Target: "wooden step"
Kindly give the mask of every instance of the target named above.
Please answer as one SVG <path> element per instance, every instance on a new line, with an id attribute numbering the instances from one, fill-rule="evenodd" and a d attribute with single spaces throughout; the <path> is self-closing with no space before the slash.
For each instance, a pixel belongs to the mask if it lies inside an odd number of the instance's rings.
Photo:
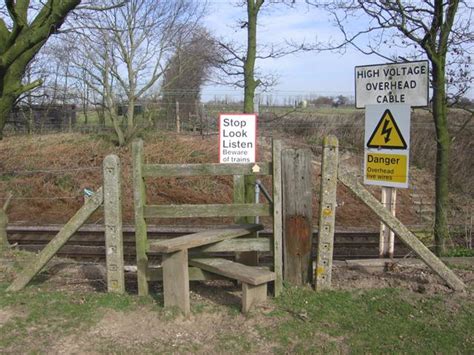
<path id="1" fill-rule="evenodd" d="M 252 285 L 258 285 L 275 280 L 275 273 L 261 268 L 249 266 L 231 261 L 226 259 L 218 258 L 197 258 L 189 260 L 189 264 L 198 268 L 230 278 Z"/>
<path id="2" fill-rule="evenodd" d="M 193 248 L 218 242 L 250 234 L 258 231 L 263 230 L 263 226 L 259 224 L 248 224 L 244 225 L 234 225 L 221 228 L 204 231 L 170 239 L 165 240 L 149 241 L 149 251 L 153 252 L 170 253 L 182 250 Z"/>

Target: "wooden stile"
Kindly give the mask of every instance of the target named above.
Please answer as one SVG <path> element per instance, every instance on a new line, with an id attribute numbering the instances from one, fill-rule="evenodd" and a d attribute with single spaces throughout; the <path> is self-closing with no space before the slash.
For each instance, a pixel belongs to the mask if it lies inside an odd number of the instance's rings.
<path id="1" fill-rule="evenodd" d="M 282 166 L 281 159 L 282 145 L 281 141 L 273 141 L 272 153 L 273 159 L 273 227 L 274 237 L 273 242 L 274 270 L 276 278 L 274 284 L 274 293 L 276 297 L 282 292 L 283 288 L 283 247 L 282 243 L 283 237 L 283 228 L 282 219 L 283 214 L 282 209 L 283 209 L 282 198 Z"/>
<path id="2" fill-rule="evenodd" d="M 195 266 L 207 271 L 216 273 L 223 276 L 234 279 L 253 285 L 258 285 L 275 280 L 275 274 L 267 270 L 245 265 L 221 258 L 196 258 L 189 261 L 189 265 Z"/>
<path id="3" fill-rule="evenodd" d="M 272 216 L 272 207 L 268 204 L 260 204 L 244 203 L 242 204 L 225 204 L 181 205 L 148 205 L 143 207 L 143 215 L 145 219 L 154 218 L 184 218 L 207 217 L 227 217 L 264 216 Z"/>
<path id="4" fill-rule="evenodd" d="M 256 176 L 263 175 L 281 174 L 281 144 L 277 144 L 274 153 L 277 164 L 261 162 L 257 163 L 260 169 L 254 169 L 254 164 L 145 164 L 143 160 L 143 141 L 133 142 L 133 160 L 134 194 L 137 249 L 137 267 L 139 294 L 148 294 L 147 281 L 163 279 L 165 292 L 165 306 L 176 305 L 185 313 L 189 314 L 189 289 L 185 286 L 190 280 L 203 280 L 223 277 L 217 272 L 210 272 L 203 269 L 188 267 L 189 256 L 202 258 L 207 253 L 232 252 L 241 256 L 252 255 L 255 264 L 258 260 L 255 256 L 261 251 L 274 253 L 274 272 L 233 262 L 230 268 L 238 273 L 232 278 L 239 279 L 239 270 L 246 278 L 248 273 L 257 270 L 259 275 L 265 279 L 264 283 L 275 280 L 275 294 L 281 293 L 282 283 L 281 240 L 281 186 L 274 186 L 277 204 L 255 203 L 255 186 Z M 201 176 L 213 176 L 215 175 L 232 175 L 234 180 L 234 200 L 232 204 L 180 205 L 146 205 L 144 177 Z M 150 218 L 194 218 L 196 217 L 233 217 L 238 226 L 229 227 L 205 231 L 168 240 L 147 242 L 146 220 Z M 274 243 L 268 238 L 258 238 L 254 235 L 263 226 L 252 224 L 256 216 L 271 216 L 277 214 L 280 221 L 275 223 Z M 249 310 L 253 304 L 266 298 L 266 285 L 248 285 L 243 288 L 243 311 Z M 149 268 L 147 252 L 163 252 L 163 269 Z M 275 176 L 272 185 L 281 184 L 281 176 Z M 219 259 L 219 263 L 223 260 L 227 270 L 229 264 L 223 259 Z"/>
<path id="5" fill-rule="evenodd" d="M 448 286 L 454 290 L 459 291 L 465 290 L 465 284 L 437 257 L 405 226 L 384 207 L 362 184 L 357 181 L 357 178 L 344 171 L 339 171 L 338 177 L 341 182 L 346 186 L 370 208 L 389 228 L 395 232 L 399 239 L 414 251 L 426 264 L 434 272 L 446 282 Z"/>
<path id="6" fill-rule="evenodd" d="M 332 270 L 335 224 L 337 183 L 338 161 L 338 139 L 334 136 L 329 136 L 324 138 L 323 143 L 323 152 L 321 170 L 320 207 L 319 210 L 319 227 L 318 248 L 316 262 L 316 268 L 314 277 L 315 289 L 318 291 L 331 288 Z"/>
<path id="7" fill-rule="evenodd" d="M 246 238 L 241 238 L 225 240 L 214 244 L 200 247 L 196 248 L 197 251 L 206 252 L 226 252 L 230 251 L 239 252 L 247 252 L 251 251 L 262 252 L 273 252 L 272 247 L 272 243 L 270 239 L 261 237 L 257 238 L 245 237 Z"/>
<path id="8" fill-rule="evenodd" d="M 143 177 L 151 177 L 200 176 L 242 175 L 271 175 L 272 164 L 267 162 L 258 162 L 257 164 L 260 168 L 260 172 L 253 172 L 252 169 L 255 163 L 243 164 L 208 163 L 202 164 L 148 164 L 143 167 Z"/>
<path id="9" fill-rule="evenodd" d="M 188 267 L 188 273 L 189 281 L 195 281 L 218 280 L 222 280 L 227 278 L 213 273 L 208 272 L 196 267 Z M 163 281 L 163 270 L 162 266 L 157 268 L 148 268 L 147 275 L 147 281 Z"/>
<path id="10" fill-rule="evenodd" d="M 282 153 L 282 177 L 283 199 L 283 218 L 284 266 L 284 279 L 288 282 L 295 285 L 303 285 L 311 281 L 311 268 L 312 264 L 311 255 L 312 233 L 312 185 L 311 162 L 311 151 L 306 149 L 285 149 Z"/>
<path id="11" fill-rule="evenodd" d="M 249 235 L 249 234 L 263 229 L 263 226 L 254 224 L 252 225 L 238 225 L 204 231 L 170 239 L 154 241 L 149 243 L 149 251 L 151 252 L 172 253 L 181 250 L 193 248 L 215 243 L 229 239 L 235 238 L 241 236 Z"/>
<path id="12" fill-rule="evenodd" d="M 144 155 L 143 140 L 137 140 L 132 143 L 133 186 L 134 199 L 135 221 L 136 253 L 137 261 L 137 270 L 138 292 L 140 296 L 144 296 L 148 295 L 147 269 L 148 265 L 147 248 L 147 228 L 144 215 L 144 207 L 146 204 L 146 195 L 145 184 L 143 176 Z"/>
<path id="13" fill-rule="evenodd" d="M 255 199 L 255 189 L 256 177 L 253 173 L 252 175 L 243 175 L 243 185 L 244 201 L 245 203 L 257 206 Z M 243 252 L 237 253 L 235 258 L 237 262 L 247 265 L 251 265 L 255 266 L 258 265 L 258 253 L 254 251 Z M 234 216 L 243 218 L 242 219 L 241 223 L 251 224 L 256 223 L 255 215 L 248 212 L 241 216 L 235 215 Z M 268 204 L 269 208 L 270 216 L 272 212 L 272 207 Z M 257 233 L 253 233 L 248 236 L 257 237 Z"/>
<path id="14" fill-rule="evenodd" d="M 162 264 L 163 268 L 164 298 L 164 303 L 165 307 L 171 307 L 176 306 L 186 314 L 190 314 L 189 285 L 188 258 L 188 250 L 187 249 L 163 255 L 163 260 Z"/>
<path id="15" fill-rule="evenodd" d="M 108 155 L 104 160 L 103 165 L 104 187 L 104 211 L 105 231 L 106 253 L 107 283 L 107 291 L 123 294 L 125 290 L 124 265 L 123 235 L 122 228 L 122 207 L 121 184 L 121 171 L 119 158 L 115 155 Z"/>
<path id="16" fill-rule="evenodd" d="M 245 283 L 242 283 L 242 312 L 247 313 L 251 310 L 254 305 L 261 303 L 265 301 L 267 296 L 267 282 L 259 285 L 253 285 Z"/>
<path id="17" fill-rule="evenodd" d="M 80 227 L 103 203 L 103 190 L 101 186 L 95 193 L 76 213 L 61 229 L 51 242 L 29 263 L 24 266 L 22 271 L 7 289 L 7 291 L 18 291 L 23 289 L 59 250 Z"/>
<path id="18" fill-rule="evenodd" d="M 240 174 L 238 174 L 233 176 L 233 204 L 244 204 L 245 202 L 245 176 Z M 245 217 L 241 216 L 237 216 L 234 220 L 235 223 L 243 224 L 246 223 Z"/>

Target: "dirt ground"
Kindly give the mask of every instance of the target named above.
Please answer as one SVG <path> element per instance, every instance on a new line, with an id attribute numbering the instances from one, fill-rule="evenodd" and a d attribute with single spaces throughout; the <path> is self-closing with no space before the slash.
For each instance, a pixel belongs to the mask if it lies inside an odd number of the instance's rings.
<path id="1" fill-rule="evenodd" d="M 48 345 L 48 352 L 59 354 L 75 354 L 105 352 L 128 352 L 138 348 L 148 350 L 152 353 L 159 348 L 169 350 L 176 349 L 180 352 L 216 353 L 216 343 L 221 342 L 223 334 L 233 334 L 252 342 L 252 352 L 264 354 L 272 352 L 272 346 L 256 329 L 276 327 L 275 319 L 266 315 L 274 311 L 275 305 L 271 299 L 249 315 L 244 315 L 239 312 L 240 302 L 240 288 L 231 281 L 208 281 L 206 282 L 192 282 L 191 287 L 191 304 L 200 305 L 200 310 L 194 309 L 191 317 L 173 316 L 166 323 L 152 311 L 154 304 L 146 304 L 134 310 L 125 312 L 113 310 L 107 310 L 101 320 L 91 327 L 61 338 Z M 398 263 L 388 263 L 383 267 L 374 269 L 359 267 L 343 262 L 337 262 L 333 269 L 333 289 L 338 290 L 362 291 L 367 289 L 393 287 L 404 289 L 410 297 L 416 298 L 425 295 L 450 295 L 447 306 L 455 308 L 459 297 L 471 297 L 474 286 L 474 274 L 473 261 L 469 261 L 471 266 L 455 270 L 456 274 L 464 281 L 470 291 L 464 294 L 455 294 L 435 275 L 424 266 Z M 54 258 L 34 285 L 40 290 L 57 291 L 69 293 L 106 292 L 105 269 L 104 264 L 78 262 L 65 259 Z M 0 309 L 0 327 L 14 317 L 24 317 L 26 310 L 19 308 Z M 0 263 L 2 267 L 0 281 L 6 281 L 13 276 L 13 266 L 12 259 L 6 258 Z M 126 292 L 136 294 L 136 279 L 134 273 L 126 273 Z M 158 295 L 155 299 L 158 303 L 162 302 L 162 291 L 160 283 L 154 283 L 151 292 Z M 299 317 L 304 321 L 307 314 L 289 315 Z"/>
<path id="2" fill-rule="evenodd" d="M 370 259 L 370 260 L 335 261 L 332 270 L 332 286 L 334 290 L 370 289 L 392 287 L 405 289 L 415 292 L 429 295 L 451 293 L 450 288 L 422 262 L 416 259 L 399 259 L 392 262 L 387 262 Z M 106 292 L 106 271 L 104 263 L 82 262 L 68 259 L 54 258 L 39 277 L 42 283 L 41 287 L 50 290 L 70 292 L 78 291 L 95 292 Z M 220 281 L 192 282 L 192 291 L 196 299 L 203 298 L 215 303 L 225 305 L 240 305 L 240 290 L 232 281 Z M 474 258 L 447 258 L 448 265 L 450 260 L 457 261 L 458 266 L 454 268 L 455 272 L 464 282 L 468 288 L 474 286 Z M 136 278 L 135 272 L 126 272 L 126 291 L 134 295 L 137 291 Z M 151 283 L 152 292 L 161 293 L 161 282 Z M 4 261 L 4 265 L 8 265 L 8 261 Z"/>

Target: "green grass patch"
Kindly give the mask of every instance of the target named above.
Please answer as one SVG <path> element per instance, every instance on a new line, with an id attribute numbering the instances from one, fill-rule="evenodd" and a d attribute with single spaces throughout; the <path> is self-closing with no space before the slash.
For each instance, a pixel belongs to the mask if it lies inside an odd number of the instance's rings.
<path id="1" fill-rule="evenodd" d="M 451 257 L 474 257 L 474 249 L 467 248 L 463 247 L 455 247 L 450 249 L 442 256 Z"/>
<path id="2" fill-rule="evenodd" d="M 309 289 L 287 287 L 280 297 L 272 301 L 271 312 L 257 310 L 244 317 L 232 307 L 202 304 L 194 304 L 191 319 L 183 321 L 174 310 L 164 311 L 152 297 L 141 298 L 136 296 L 89 292 L 61 292 L 40 290 L 32 285 L 21 292 L 6 293 L 7 283 L 0 283 L 0 312 L 12 314 L 9 319 L 0 324 L 0 348 L 6 352 L 17 353 L 44 352 L 70 335 L 85 334 L 110 310 L 124 313 L 132 311 L 155 312 L 159 320 L 176 334 L 150 333 L 149 341 L 117 343 L 106 337 L 91 339 L 90 348 L 100 351 L 118 353 L 138 352 L 143 353 L 196 352 L 204 349 L 220 353 L 254 353 L 264 349 L 269 352 L 305 354 L 320 353 L 410 353 L 414 354 L 447 353 L 474 353 L 474 301 L 470 295 L 456 295 L 442 294 L 433 296 L 418 294 L 407 290 L 391 289 L 315 292 Z M 206 326 L 203 322 L 215 320 L 202 314 L 215 312 L 222 314 L 222 323 L 216 328 L 210 325 L 208 334 L 197 331 Z M 196 334 L 191 333 L 194 328 L 185 325 L 195 321 Z M 189 341 L 179 340 L 182 336 L 189 337 Z M 207 335 L 212 343 L 204 341 Z"/>
<path id="3" fill-rule="evenodd" d="M 33 348 L 38 350 L 47 348 L 54 341 L 68 335 L 81 331 L 98 322 L 107 310 L 113 310 L 125 312 L 132 310 L 145 303 L 153 303 L 152 299 L 134 297 L 127 295 L 119 295 L 107 293 L 95 293 L 38 291 L 35 287 L 28 288 L 21 292 L 10 293 L 6 292 L 8 284 L 2 283 L 0 287 L 0 310 L 7 311 L 14 315 L 1 327 L 0 338 L 0 348 L 13 350 L 13 352 L 30 352 Z"/>
<path id="4" fill-rule="evenodd" d="M 273 316 L 281 316 L 286 313 L 286 319 L 278 327 L 264 331 L 265 336 L 279 344 L 275 352 L 316 353 L 349 351 L 355 353 L 473 353 L 474 349 L 473 339 L 474 329 L 472 301 L 459 304 L 454 307 L 447 305 L 445 298 L 421 296 L 407 291 L 392 289 L 372 290 L 358 293 L 350 292 L 329 292 L 315 293 L 311 290 L 292 288 L 286 290 L 282 296 L 276 300 L 278 307 Z M 316 342 L 319 347 L 313 347 Z M 318 344 L 323 344 L 322 349 Z"/>

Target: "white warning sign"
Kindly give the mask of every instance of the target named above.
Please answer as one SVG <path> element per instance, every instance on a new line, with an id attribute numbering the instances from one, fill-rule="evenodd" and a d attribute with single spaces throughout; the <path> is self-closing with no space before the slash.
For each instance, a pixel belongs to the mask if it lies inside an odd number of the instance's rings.
<path id="1" fill-rule="evenodd" d="M 428 61 L 416 61 L 412 62 L 383 64 L 379 65 L 355 66 L 355 80 L 356 108 L 363 108 L 367 105 L 375 105 L 402 104 L 414 107 L 422 107 L 428 105 L 429 70 Z"/>
<path id="2" fill-rule="evenodd" d="M 219 150 L 219 163 L 254 163 L 256 160 L 256 144 L 257 122 L 257 118 L 256 114 L 219 114 L 219 135 L 220 139 Z"/>

